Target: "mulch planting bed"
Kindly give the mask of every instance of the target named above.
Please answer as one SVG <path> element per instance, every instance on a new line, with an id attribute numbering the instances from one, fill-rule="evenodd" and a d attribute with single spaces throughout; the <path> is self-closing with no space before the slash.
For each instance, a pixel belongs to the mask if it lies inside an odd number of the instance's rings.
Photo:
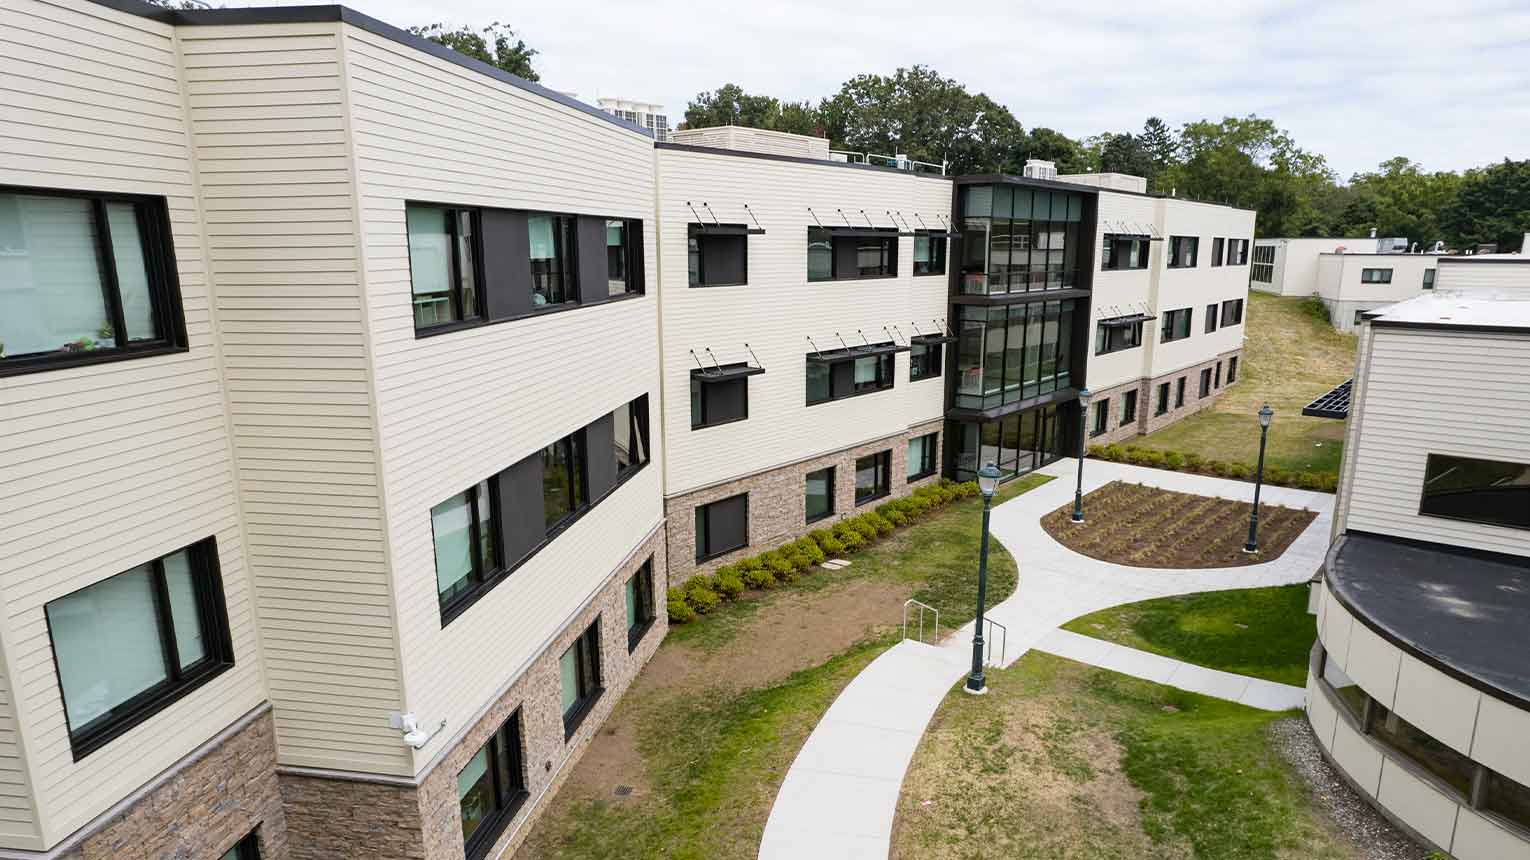
<path id="1" fill-rule="evenodd" d="M 1245 554 L 1242 549 L 1246 540 L 1251 504 L 1160 489 L 1116 480 L 1084 496 L 1084 524 L 1071 523 L 1072 502 L 1042 517 L 1042 527 L 1061 544 L 1081 554 L 1107 562 L 1146 568 L 1215 568 L 1257 564 L 1277 559 L 1316 517 L 1316 511 L 1292 509 L 1264 503 L 1260 505 L 1257 554 Z"/>

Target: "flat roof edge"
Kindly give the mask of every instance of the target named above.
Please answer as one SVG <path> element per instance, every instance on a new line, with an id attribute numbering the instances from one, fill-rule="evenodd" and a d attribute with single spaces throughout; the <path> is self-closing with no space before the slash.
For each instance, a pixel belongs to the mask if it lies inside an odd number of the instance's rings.
<path id="1" fill-rule="evenodd" d="M 174 26 L 228 26 L 290 23 L 344 23 L 423 52 L 581 112 L 650 140 L 654 137 L 651 131 L 535 82 L 520 77 L 342 5 L 337 4 L 250 8 L 180 10 L 163 8 L 140 0 L 90 0 L 97 5 Z"/>
<path id="2" fill-rule="evenodd" d="M 690 152 L 701 154 L 742 157 L 839 168 L 849 168 L 896 174 L 924 179 L 949 181 L 956 178 L 951 176 L 911 171 L 890 166 L 838 161 L 808 157 L 672 142 L 667 141 L 654 143 L 656 149 Z"/>

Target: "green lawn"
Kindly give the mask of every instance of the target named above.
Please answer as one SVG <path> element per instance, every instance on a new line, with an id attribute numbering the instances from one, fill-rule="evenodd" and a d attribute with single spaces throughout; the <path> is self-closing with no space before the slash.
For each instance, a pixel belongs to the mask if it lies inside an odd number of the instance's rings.
<path id="1" fill-rule="evenodd" d="M 1133 860 L 1144 857 L 1207 860 L 1349 860 L 1358 854 L 1270 742 L 1267 729 L 1273 721 L 1302 717 L 1261 711 L 1032 652 L 1007 670 L 989 670 L 989 695 L 975 698 L 954 690 L 942 704 L 919 747 L 904 782 L 894 834 L 893 859 L 1018 857 L 1022 860 Z"/>
<path id="2" fill-rule="evenodd" d="M 1316 637 L 1315 617 L 1307 613 L 1308 586 L 1302 584 L 1279 587 L 1212 592 L 1151 600 L 1119 606 L 1084 616 L 1064 625 L 1064 629 L 1207 667 L 1298 686 L 1305 685 L 1310 648 Z"/>
<path id="3" fill-rule="evenodd" d="M 1245 320 L 1246 336 L 1237 383 L 1228 388 L 1212 408 L 1182 420 L 1152 434 L 1131 440 L 1130 444 L 1167 451 L 1197 453 L 1209 459 L 1256 464 L 1260 432 L 1255 414 L 1265 401 L 1277 412 L 1269 433 L 1266 461 L 1269 465 L 1300 471 L 1337 473 L 1342 453 L 1344 421 L 1301 416 L 1301 408 L 1354 374 L 1356 337 L 1338 332 L 1303 306 L 1307 299 L 1278 297 L 1251 291 Z"/>

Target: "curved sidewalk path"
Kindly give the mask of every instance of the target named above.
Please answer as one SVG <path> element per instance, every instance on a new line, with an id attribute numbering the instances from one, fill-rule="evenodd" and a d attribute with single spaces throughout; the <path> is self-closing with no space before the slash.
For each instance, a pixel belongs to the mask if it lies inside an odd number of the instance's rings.
<path id="1" fill-rule="evenodd" d="M 794 860 L 804 857 L 886 860 L 902 778 L 929 718 L 971 665 L 971 622 L 935 646 L 904 640 L 880 655 L 847 685 L 819 722 L 787 772 L 767 821 L 758 855 L 761 860 Z M 1066 458 L 1039 470 L 1058 478 L 993 508 L 990 531 L 1018 561 L 1020 576 L 1016 593 L 989 609 L 986 615 L 1008 628 L 1008 642 L 1002 661 L 996 643 L 991 661 L 1007 667 L 1071 619 L 1111 606 L 1186 593 L 1304 583 L 1320 568 L 1329 540 L 1333 503 L 1332 494 L 1265 486 L 1261 502 L 1319 511 L 1318 517 L 1276 561 L 1244 567 L 1189 570 L 1162 570 L 1128 567 L 1088 558 L 1059 545 L 1040 527 L 1041 516 L 1072 500 L 1077 461 Z M 1118 478 L 1170 490 L 1251 502 L 1253 484 L 1097 461 L 1085 464 L 1085 493 Z"/>

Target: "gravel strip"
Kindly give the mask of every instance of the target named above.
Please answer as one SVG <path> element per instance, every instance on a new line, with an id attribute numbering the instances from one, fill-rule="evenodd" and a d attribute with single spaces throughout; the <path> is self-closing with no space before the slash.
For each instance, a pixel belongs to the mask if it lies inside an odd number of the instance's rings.
<path id="1" fill-rule="evenodd" d="M 1274 746 L 1294 768 L 1327 814 L 1355 846 L 1364 860 L 1429 860 L 1430 854 L 1384 818 L 1368 802 L 1349 786 L 1321 754 L 1317 740 L 1306 718 L 1298 716 L 1273 722 L 1268 729 Z"/>

